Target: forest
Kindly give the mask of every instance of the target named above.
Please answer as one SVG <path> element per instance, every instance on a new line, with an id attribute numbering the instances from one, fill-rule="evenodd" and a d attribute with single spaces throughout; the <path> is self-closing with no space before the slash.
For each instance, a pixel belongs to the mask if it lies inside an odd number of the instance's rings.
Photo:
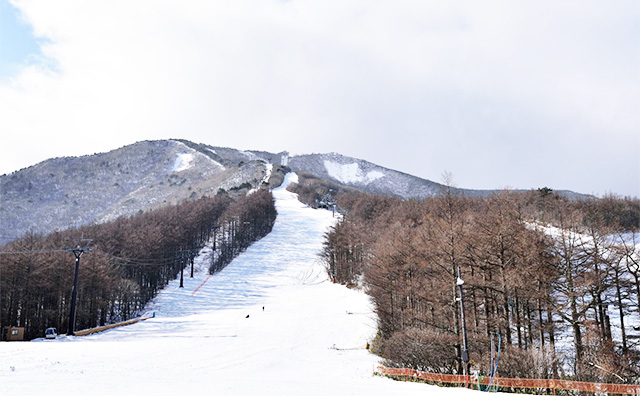
<path id="1" fill-rule="evenodd" d="M 611 197 L 571 202 L 547 188 L 523 193 L 503 192 L 484 198 L 471 198 L 457 195 L 448 187 L 441 195 L 420 201 L 399 199 L 360 193 L 338 195 L 337 202 L 343 217 L 326 236 L 322 258 L 330 277 L 337 283 L 362 287 L 371 296 L 378 318 L 378 333 L 373 345 L 374 351 L 384 357 L 387 365 L 440 373 L 461 374 L 465 371 L 485 375 L 490 373 L 492 342 L 501 346 L 498 374 L 503 377 L 540 378 L 560 378 L 600 382 L 632 382 L 640 380 L 640 281 L 639 244 L 640 203 L 638 199 Z M 463 357 L 464 342 L 457 268 L 461 270 L 466 333 L 468 337 L 469 364 L 465 367 Z"/>
<path id="2" fill-rule="evenodd" d="M 225 194 L 192 200 L 109 222 L 41 235 L 30 233 L 1 247 L 0 252 L 0 326 L 24 326 L 27 339 L 42 337 L 46 328 L 55 326 L 60 333 L 67 333 L 75 263 L 75 257 L 68 249 L 91 242 L 87 247 L 91 249 L 81 255 L 75 329 L 85 329 L 126 320 L 138 315 L 147 303 L 171 280 L 175 279 L 184 270 L 184 276 L 198 251 L 207 243 L 213 243 L 214 253 L 209 267 L 210 274 L 219 271 L 254 241 L 269 233 L 275 221 L 276 213 L 272 195 L 267 191 L 258 191 L 234 200 Z"/>

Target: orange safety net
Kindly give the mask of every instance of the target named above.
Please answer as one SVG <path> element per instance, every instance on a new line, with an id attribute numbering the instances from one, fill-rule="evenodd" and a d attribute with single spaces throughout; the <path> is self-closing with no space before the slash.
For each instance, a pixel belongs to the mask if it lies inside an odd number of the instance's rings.
<path id="1" fill-rule="evenodd" d="M 548 389 L 558 389 L 565 390 L 630 395 L 640 395 L 640 384 L 624 384 L 594 383 L 564 380 L 546 379 L 504 378 L 496 377 L 491 384 L 493 386 L 507 388 Z M 491 379 L 488 377 L 476 377 L 460 375 L 429 373 L 410 369 L 398 368 L 378 367 L 378 373 L 385 375 L 418 379 L 427 381 L 454 384 L 473 384 L 478 383 L 485 386 L 489 385 Z"/>

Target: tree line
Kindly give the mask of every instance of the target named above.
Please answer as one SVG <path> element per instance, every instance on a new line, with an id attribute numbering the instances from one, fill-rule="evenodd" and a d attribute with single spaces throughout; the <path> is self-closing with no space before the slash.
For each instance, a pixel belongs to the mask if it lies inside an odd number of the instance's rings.
<path id="1" fill-rule="evenodd" d="M 272 196 L 263 189 L 242 198 L 242 202 L 232 207 L 225 213 L 219 226 L 215 227 L 213 240 L 214 254 L 208 271 L 212 274 L 221 270 L 255 241 L 267 235 L 272 229 L 277 214 Z"/>
<path id="2" fill-rule="evenodd" d="M 569 201 L 547 189 L 523 193 L 501 192 L 486 198 L 471 198 L 457 195 L 447 187 L 440 196 L 420 201 L 362 194 L 344 194 L 337 199 L 344 216 L 326 236 L 322 257 L 330 276 L 336 281 L 345 284 L 361 284 L 371 297 L 378 317 L 378 335 L 373 346 L 391 365 L 442 373 L 463 373 L 462 332 L 459 297 L 456 284 L 458 266 L 462 272 L 466 326 L 469 342 L 471 372 L 489 374 L 491 340 L 502 339 L 499 375 L 535 378 L 571 378 L 580 380 L 615 382 L 640 380 L 639 328 L 632 328 L 630 319 L 638 323 L 640 308 L 639 258 L 638 241 L 640 205 L 637 199 L 610 197 L 585 201 Z"/>
<path id="3" fill-rule="evenodd" d="M 250 244 L 268 233 L 274 223 L 276 214 L 272 196 L 268 191 L 259 191 L 234 201 L 226 195 L 200 198 L 128 217 L 121 217 L 112 222 L 90 225 L 43 235 L 30 233 L 3 246 L 0 250 L 0 326 L 24 326 L 27 339 L 41 337 L 47 327 L 56 327 L 62 333 L 67 332 L 75 262 L 74 256 L 64 248 L 72 247 L 79 239 L 92 238 L 91 251 L 81 255 L 76 323 L 76 329 L 90 328 L 129 319 L 139 314 L 146 304 L 171 280 L 175 279 L 206 243 L 213 241 L 215 249 L 210 268 L 211 273 L 219 270 Z"/>

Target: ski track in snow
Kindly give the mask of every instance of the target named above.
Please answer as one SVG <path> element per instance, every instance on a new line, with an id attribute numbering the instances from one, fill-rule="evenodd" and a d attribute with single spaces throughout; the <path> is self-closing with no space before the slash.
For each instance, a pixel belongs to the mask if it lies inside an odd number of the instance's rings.
<path id="1" fill-rule="evenodd" d="M 85 337 L 62 337 L 54 341 L 0 344 L 0 388 L 3 394 L 75 394 L 181 394 L 200 393 L 224 395 L 411 395 L 469 393 L 466 389 L 437 387 L 423 384 L 399 382 L 371 375 L 380 359 L 367 351 L 364 346 L 375 334 L 376 324 L 370 300 L 364 293 L 330 283 L 318 257 L 324 233 L 334 221 L 329 211 L 311 209 L 300 203 L 295 195 L 281 187 L 273 191 L 279 216 L 272 232 L 249 248 L 222 271 L 206 280 L 210 248 L 205 248 L 196 260 L 197 273 L 189 279 L 189 270 L 185 269 L 184 288 L 178 288 L 179 279 L 173 281 L 148 305 L 146 315 L 155 312 L 156 317 L 136 324 Z M 283 186 L 295 180 L 295 174 L 289 174 Z"/>

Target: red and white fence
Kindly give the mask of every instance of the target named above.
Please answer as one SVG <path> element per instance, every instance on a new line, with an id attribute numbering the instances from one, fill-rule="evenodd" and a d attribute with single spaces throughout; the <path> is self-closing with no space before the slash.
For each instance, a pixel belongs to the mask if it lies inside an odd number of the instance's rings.
<path id="1" fill-rule="evenodd" d="M 622 384 L 596 383 L 551 379 L 539 379 L 507 378 L 495 377 L 491 383 L 492 387 L 502 388 L 552 390 L 555 396 L 556 390 L 579 391 L 591 392 L 605 394 L 640 395 L 640 384 Z M 412 379 L 440 383 L 453 384 L 470 387 L 475 387 L 479 385 L 488 386 L 491 380 L 489 377 L 479 377 L 459 375 L 429 373 L 410 369 L 379 367 L 376 371 L 378 374 L 402 378 L 406 380 Z"/>

